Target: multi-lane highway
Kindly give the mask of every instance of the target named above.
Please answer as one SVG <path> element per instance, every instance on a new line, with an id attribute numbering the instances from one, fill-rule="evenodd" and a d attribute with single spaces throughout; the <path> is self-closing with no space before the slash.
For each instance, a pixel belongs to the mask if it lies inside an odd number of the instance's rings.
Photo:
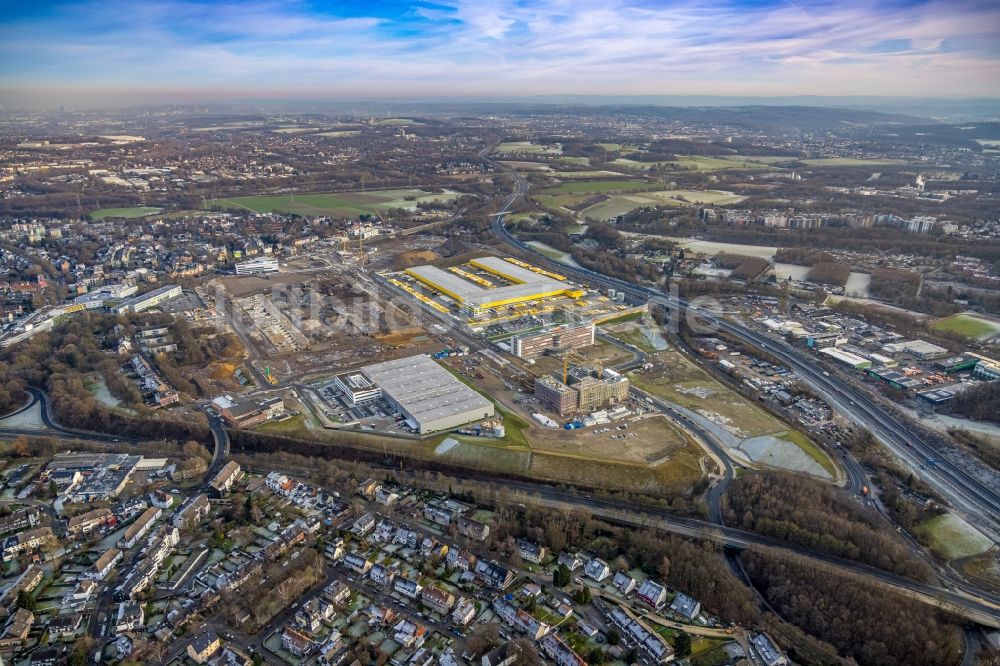
<path id="1" fill-rule="evenodd" d="M 705 310 L 687 300 L 655 288 L 639 285 L 592 271 L 553 261 L 516 237 L 505 227 L 504 218 L 511 206 L 527 192 L 528 184 L 522 177 L 515 177 L 515 191 L 507 198 L 492 222 L 492 230 L 504 242 L 532 255 L 536 262 L 548 266 L 581 282 L 623 291 L 635 300 L 645 300 L 668 309 L 675 318 L 691 314 L 697 315 L 702 322 L 769 354 L 786 365 L 844 416 L 868 429 L 917 475 L 966 515 L 967 519 L 996 541 L 1000 542 L 1000 492 L 944 458 L 931 467 L 924 464 L 928 459 L 938 459 L 940 454 L 925 438 L 923 434 L 903 417 L 890 413 L 867 392 L 833 373 L 826 372 L 805 352 L 781 341 Z"/>

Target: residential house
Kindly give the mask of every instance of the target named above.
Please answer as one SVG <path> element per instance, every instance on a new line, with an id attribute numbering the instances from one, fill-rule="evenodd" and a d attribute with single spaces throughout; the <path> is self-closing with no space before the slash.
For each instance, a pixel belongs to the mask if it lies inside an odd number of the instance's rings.
<path id="1" fill-rule="evenodd" d="M 568 644 L 555 634 L 547 634 L 539 643 L 542 653 L 550 659 L 558 666 L 587 666 L 587 662 L 574 651 Z"/>
<path id="2" fill-rule="evenodd" d="M 565 551 L 559 554 L 557 564 L 566 566 L 570 572 L 574 572 L 584 566 L 584 562 L 576 555 Z"/>
<path id="3" fill-rule="evenodd" d="M 33 613 L 27 609 L 19 608 L 14 614 L 0 638 L 0 648 L 7 648 L 21 645 L 27 638 L 34 623 L 35 617 Z"/>
<path id="4" fill-rule="evenodd" d="M 7 538 L 3 542 L 3 554 L 2 559 L 6 562 L 14 559 L 21 553 L 35 551 L 43 547 L 48 540 L 54 537 L 52 530 L 47 526 L 33 529 L 16 534 Z"/>
<path id="5" fill-rule="evenodd" d="M 454 595 L 445 589 L 433 585 L 424 588 L 421 597 L 422 602 L 434 611 L 442 615 L 447 615 L 451 610 L 454 605 L 456 600 Z"/>
<path id="6" fill-rule="evenodd" d="M 312 640 L 306 635 L 292 627 L 286 627 L 282 634 L 282 645 L 284 649 L 294 656 L 300 658 L 311 653 L 315 646 Z"/>
<path id="7" fill-rule="evenodd" d="M 655 663 L 666 663 L 674 659 L 674 651 L 664 638 L 647 626 L 628 610 L 622 607 L 615 606 L 608 615 L 609 624 L 615 627 L 630 641 L 634 643 Z"/>
<path id="8" fill-rule="evenodd" d="M 94 530 L 110 522 L 114 516 L 109 508 L 99 508 L 71 517 L 67 523 L 67 536 L 74 538 L 88 534 Z"/>
<path id="9" fill-rule="evenodd" d="M 370 579 L 377 587 L 383 587 L 390 584 L 394 581 L 396 574 L 395 569 L 391 569 L 381 564 L 376 564 L 371 567 L 369 574 Z"/>
<path id="10" fill-rule="evenodd" d="M 445 561 L 448 567 L 453 569 L 457 569 L 461 571 L 468 571 L 474 568 L 476 561 L 475 555 L 468 551 L 455 549 L 454 548 L 449 550 L 446 556 Z"/>
<path id="11" fill-rule="evenodd" d="M 135 601 L 127 601 L 119 604 L 117 611 L 116 626 L 116 631 L 121 632 L 142 628 L 144 622 L 144 612 L 142 603 Z"/>
<path id="12" fill-rule="evenodd" d="M 584 570 L 584 575 L 597 582 L 602 582 L 608 578 L 611 574 L 611 571 L 607 563 L 598 558 L 592 558 L 587 564 Z"/>
<path id="13" fill-rule="evenodd" d="M 41 521 L 41 510 L 33 505 L 14 512 L 4 517 L 0 518 L 0 535 L 22 531 L 36 526 Z"/>
<path id="14" fill-rule="evenodd" d="M 490 532 L 489 525 L 461 516 L 457 520 L 457 526 L 459 533 L 469 538 L 482 542 L 489 536 Z"/>
<path id="15" fill-rule="evenodd" d="M 618 591 L 623 596 L 627 595 L 636 589 L 637 583 L 635 579 L 623 571 L 617 571 L 611 583 Z"/>
<path id="16" fill-rule="evenodd" d="M 156 507 L 150 507 L 143 512 L 126 530 L 118 542 L 119 548 L 126 550 L 136 545 L 149 530 L 155 522 L 162 514 L 162 510 Z"/>
<path id="17" fill-rule="evenodd" d="M 58 615 L 51 619 L 48 626 L 48 630 L 51 637 L 62 639 L 63 638 L 70 638 L 74 636 L 80 628 L 83 617 L 81 613 L 69 613 L 71 614 Z"/>
<path id="18" fill-rule="evenodd" d="M 453 516 L 452 512 L 447 509 L 430 505 L 425 505 L 423 513 L 425 520 L 444 526 L 448 526 L 452 523 Z"/>
<path id="19" fill-rule="evenodd" d="M 402 619 L 394 628 L 393 640 L 405 649 L 413 649 L 418 647 L 423 644 L 426 639 L 428 633 L 427 628 L 422 625 L 418 624 L 407 619 Z"/>
<path id="20" fill-rule="evenodd" d="M 516 543 L 517 550 L 523 560 L 529 562 L 540 564 L 546 555 L 546 548 L 520 538 Z"/>
<path id="21" fill-rule="evenodd" d="M 209 629 L 198 634 L 191 643 L 187 646 L 186 651 L 189 658 L 193 660 L 196 664 L 204 664 L 221 648 L 221 640 L 214 630 Z"/>
<path id="22" fill-rule="evenodd" d="M 458 601 L 453 610 L 451 616 L 452 622 L 459 626 L 465 626 L 471 623 L 475 618 L 477 611 L 475 603 L 466 597 L 461 597 Z"/>
<path id="23" fill-rule="evenodd" d="M 209 482 L 209 489 L 215 497 L 225 497 L 233 486 L 243 475 L 240 465 L 234 461 L 228 461 L 222 468 Z"/>
<path id="24" fill-rule="evenodd" d="M 351 528 L 351 532 L 359 537 L 363 537 L 373 531 L 376 526 L 376 519 L 369 513 L 365 513 L 356 520 L 354 522 Z"/>
<path id="25" fill-rule="evenodd" d="M 679 615 L 690 621 L 697 617 L 701 610 L 700 602 L 688 595 L 678 592 L 670 604 L 670 609 Z"/>
<path id="26" fill-rule="evenodd" d="M 184 501 L 171 518 L 171 524 L 178 529 L 182 529 L 188 526 L 197 526 L 209 513 L 211 508 L 208 496 L 204 494 L 199 494 Z"/>
<path id="27" fill-rule="evenodd" d="M 351 588 L 340 581 L 334 581 L 324 589 L 323 595 L 326 599 L 335 604 L 343 604 L 351 597 Z"/>
<path id="28" fill-rule="evenodd" d="M 475 566 L 475 573 L 487 586 L 501 591 L 507 589 L 514 581 L 516 577 L 511 571 L 494 561 L 487 562 L 480 559 Z"/>
<path id="29" fill-rule="evenodd" d="M 752 653 L 756 655 L 765 666 L 786 666 L 790 663 L 787 658 L 768 635 L 763 633 L 750 636 L 749 643 Z"/>
<path id="30" fill-rule="evenodd" d="M 419 597 L 423 589 L 423 587 L 417 582 L 405 577 L 401 576 L 394 581 L 393 589 L 397 592 L 411 599 L 415 599 Z"/>
<path id="31" fill-rule="evenodd" d="M 344 557 L 343 562 L 344 566 L 356 573 L 360 575 L 366 575 L 372 567 L 372 563 L 362 556 L 355 553 L 349 553 Z"/>
<path id="32" fill-rule="evenodd" d="M 665 587 L 647 578 L 639 587 L 637 594 L 638 598 L 655 608 L 661 608 L 666 599 L 667 593 Z"/>

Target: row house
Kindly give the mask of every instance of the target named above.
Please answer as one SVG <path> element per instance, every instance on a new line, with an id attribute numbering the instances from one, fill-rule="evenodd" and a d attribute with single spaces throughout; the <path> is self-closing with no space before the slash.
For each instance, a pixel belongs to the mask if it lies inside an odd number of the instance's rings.
<path id="1" fill-rule="evenodd" d="M 121 559 L 123 555 L 121 550 L 115 547 L 111 547 L 101 554 L 84 575 L 94 580 L 104 580 L 114 567 Z"/>

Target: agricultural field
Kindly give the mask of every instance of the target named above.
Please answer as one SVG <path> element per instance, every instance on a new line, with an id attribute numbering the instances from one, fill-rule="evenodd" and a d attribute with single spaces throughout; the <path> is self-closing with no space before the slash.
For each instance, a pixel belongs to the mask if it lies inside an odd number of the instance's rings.
<path id="1" fill-rule="evenodd" d="M 515 170 L 524 171 L 553 171 L 552 167 L 542 163 L 538 162 L 510 161 L 501 161 L 500 163 Z"/>
<path id="2" fill-rule="evenodd" d="M 603 170 L 585 170 L 583 171 L 562 171 L 552 174 L 561 179 L 579 179 L 624 177 L 626 174 L 618 172 Z"/>
<path id="3" fill-rule="evenodd" d="M 651 183 L 640 181 L 614 179 L 612 180 L 601 180 L 581 182 L 571 182 L 563 183 L 555 187 L 542 190 L 540 194 L 551 195 L 584 193 L 587 194 L 597 194 L 619 192 L 627 192 L 653 190 L 663 186 L 658 183 Z"/>
<path id="4" fill-rule="evenodd" d="M 602 220 L 612 219 L 639 207 L 673 205 L 681 206 L 695 204 L 726 205 L 741 202 L 745 197 L 726 192 L 715 190 L 696 191 L 686 190 L 664 190 L 631 194 L 618 194 L 579 212 L 580 217 Z"/>
<path id="5" fill-rule="evenodd" d="M 408 118 L 388 118 L 384 119 L 376 120 L 374 124 L 378 126 L 416 126 L 423 125 L 424 123 Z"/>
<path id="6" fill-rule="evenodd" d="M 163 209 L 156 207 L 135 207 L 131 208 L 114 208 L 100 209 L 90 212 L 89 217 L 94 220 L 101 220 L 107 218 L 138 218 L 158 213 Z"/>
<path id="7" fill-rule="evenodd" d="M 335 138 L 360 135 L 360 130 L 342 130 L 336 131 L 321 132 L 316 135 L 325 137 Z"/>
<path id="8" fill-rule="evenodd" d="M 509 153 L 514 154 L 519 153 L 528 154 L 551 155 L 561 155 L 563 147 L 559 144 L 543 145 L 533 143 L 529 141 L 521 141 L 519 142 L 508 142 L 499 144 L 496 150 L 500 153 Z"/>
<path id="9" fill-rule="evenodd" d="M 206 200 L 202 205 L 207 208 L 241 208 L 260 213 L 282 213 L 315 216 L 326 215 L 348 217 L 399 208 L 414 209 L 419 202 L 448 201 L 460 196 L 454 192 L 435 194 L 417 189 L 379 190 L 291 195 L 264 195 Z"/>
<path id="10" fill-rule="evenodd" d="M 955 333 L 968 339 L 977 341 L 989 339 L 1000 334 L 1000 321 L 993 320 L 970 313 L 957 314 L 937 321 L 930 325 L 933 330 L 942 332 Z"/>
<path id="11" fill-rule="evenodd" d="M 616 159 L 610 163 L 638 170 L 646 170 L 656 167 L 666 167 L 678 170 L 711 171 L 734 170 L 749 170 L 766 168 L 767 165 L 777 162 L 788 161 L 794 158 L 769 156 L 753 157 L 734 156 L 730 157 L 702 156 L 679 156 L 677 160 L 671 161 L 644 162 L 624 158 Z"/>
<path id="12" fill-rule="evenodd" d="M 283 127 L 272 130 L 273 132 L 281 134 L 302 134 L 314 132 L 319 128 L 313 127 L 303 127 L 296 126 L 292 127 Z"/>

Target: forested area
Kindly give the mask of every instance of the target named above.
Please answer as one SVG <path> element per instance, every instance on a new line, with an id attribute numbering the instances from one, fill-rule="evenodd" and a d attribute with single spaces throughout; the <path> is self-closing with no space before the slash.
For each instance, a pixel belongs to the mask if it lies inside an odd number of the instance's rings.
<path id="1" fill-rule="evenodd" d="M 908 303 L 917 295 L 921 282 L 921 277 L 919 273 L 903 269 L 889 268 L 879 268 L 872 271 L 869 289 L 869 294 L 875 297 L 895 303 L 903 304 Z"/>
<path id="2" fill-rule="evenodd" d="M 21 406 L 25 401 L 27 396 L 24 390 L 24 382 L 15 377 L 11 376 L 10 369 L 6 363 L 0 362 L 0 414 L 4 414 Z"/>
<path id="3" fill-rule="evenodd" d="M 829 261 L 820 261 L 813 264 L 807 274 L 807 279 L 812 282 L 836 286 L 844 286 L 849 278 L 851 271 L 851 266 L 847 264 Z"/>
<path id="4" fill-rule="evenodd" d="M 723 252 L 715 256 L 715 263 L 719 268 L 732 270 L 729 277 L 733 279 L 752 280 L 759 278 L 770 268 L 770 262 L 764 258 L 738 254 Z"/>
<path id="5" fill-rule="evenodd" d="M 831 644 L 843 655 L 854 659 L 862 666 L 945 666 L 961 663 L 964 647 L 959 629 L 948 617 L 889 589 L 835 570 L 818 571 L 816 567 L 782 554 L 750 551 L 743 555 L 746 571 L 757 587 L 782 618 L 818 638 Z"/>
<path id="6" fill-rule="evenodd" d="M 156 438 L 164 437 L 205 442 L 211 439 L 206 417 L 202 414 L 195 416 L 187 415 L 184 420 L 174 419 L 167 413 L 150 411 L 141 406 L 141 398 L 137 399 L 135 386 L 119 373 L 120 364 L 107 354 L 117 343 L 118 337 L 113 331 L 119 323 L 115 316 L 82 313 L 67 320 L 52 331 L 38 335 L 4 352 L 0 360 L 6 364 L 6 376 L 0 378 L 0 383 L 7 384 L 12 379 L 47 389 L 53 413 L 62 425 L 105 432 L 115 432 L 123 435 Z M 112 394 L 130 403 L 136 416 L 110 410 L 94 397 L 87 385 L 87 375 L 98 374 Z"/>
<path id="7" fill-rule="evenodd" d="M 795 474 L 773 472 L 739 476 L 731 484 L 724 498 L 725 523 L 785 541 L 860 562 L 918 580 L 928 580 L 932 572 L 924 562 L 912 556 L 907 547 L 894 533 L 870 516 L 855 502 L 838 490 Z"/>
<path id="8" fill-rule="evenodd" d="M 821 262 L 834 262 L 834 257 L 827 252 L 801 247 L 782 247 L 777 250 L 773 258 L 776 263 L 787 263 L 805 266 L 812 266 Z"/>
<path id="9" fill-rule="evenodd" d="M 1000 380 L 991 382 L 985 382 L 961 392 L 952 399 L 948 405 L 949 412 L 978 420 L 1000 424 Z"/>

